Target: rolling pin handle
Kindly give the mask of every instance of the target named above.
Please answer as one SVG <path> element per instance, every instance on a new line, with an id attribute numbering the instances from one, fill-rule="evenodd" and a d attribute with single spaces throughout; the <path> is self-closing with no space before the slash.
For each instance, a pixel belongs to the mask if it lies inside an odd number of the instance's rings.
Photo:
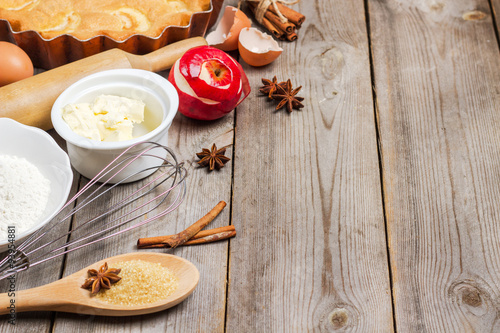
<path id="1" fill-rule="evenodd" d="M 194 47 L 207 45 L 206 40 L 202 37 L 195 37 L 179 41 L 154 51 L 148 54 L 140 56 L 129 54 L 127 56 L 133 68 L 143 69 L 155 72 L 163 71 L 172 67 L 176 60 L 180 58 L 186 51 Z"/>

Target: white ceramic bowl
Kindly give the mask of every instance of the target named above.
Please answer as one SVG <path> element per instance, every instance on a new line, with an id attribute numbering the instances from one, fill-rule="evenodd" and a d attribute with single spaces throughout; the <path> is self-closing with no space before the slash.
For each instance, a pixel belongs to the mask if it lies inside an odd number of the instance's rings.
<path id="1" fill-rule="evenodd" d="M 43 130 L 33 127 L 23 125 L 9 118 L 0 118 L 0 155 L 10 155 L 24 158 L 29 162 L 36 166 L 39 170 L 50 182 L 50 196 L 45 210 L 38 223 L 31 228 L 25 231 L 15 235 L 16 241 L 20 241 L 48 223 L 63 206 L 66 202 L 72 185 L 73 176 L 68 155 L 62 150 L 51 136 Z M 6 251 L 8 247 L 7 235 L 0 235 L 0 252 Z"/>
<path id="2" fill-rule="evenodd" d="M 66 89 L 57 99 L 52 107 L 51 118 L 54 127 L 58 134 L 67 141 L 67 148 L 71 163 L 78 172 L 88 178 L 93 178 L 122 152 L 133 145 L 143 141 L 151 141 L 167 146 L 168 142 L 168 130 L 177 111 L 179 103 L 178 95 L 172 84 L 165 78 L 155 73 L 137 69 L 115 69 L 92 74 L 78 81 Z M 134 125 L 134 139 L 116 142 L 104 142 L 88 139 L 73 132 L 62 118 L 62 110 L 65 105 L 86 102 L 90 103 L 101 94 L 114 95 L 141 100 L 146 104 L 144 123 Z M 131 177 L 130 176 L 140 170 L 156 166 L 162 162 L 157 159 L 141 159 L 112 179 L 111 184 L 125 179 L 129 182 L 144 178 L 154 171 L 144 172 Z M 132 154 L 141 148 L 141 144 L 128 152 Z"/>

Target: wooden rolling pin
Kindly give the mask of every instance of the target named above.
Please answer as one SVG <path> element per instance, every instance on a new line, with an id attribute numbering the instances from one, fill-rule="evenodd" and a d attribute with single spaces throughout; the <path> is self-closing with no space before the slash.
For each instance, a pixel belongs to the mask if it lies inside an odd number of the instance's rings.
<path id="1" fill-rule="evenodd" d="M 0 88 L 0 117 L 8 117 L 26 125 L 38 127 L 45 130 L 53 128 L 50 117 L 52 105 L 60 94 L 69 86 L 80 79 L 90 74 L 105 70 L 127 68 L 141 69 L 155 72 L 167 69 L 190 48 L 207 44 L 203 37 L 195 37 L 171 44 L 145 55 L 134 55 L 118 49 L 112 49 L 59 67 L 33 76 Z"/>

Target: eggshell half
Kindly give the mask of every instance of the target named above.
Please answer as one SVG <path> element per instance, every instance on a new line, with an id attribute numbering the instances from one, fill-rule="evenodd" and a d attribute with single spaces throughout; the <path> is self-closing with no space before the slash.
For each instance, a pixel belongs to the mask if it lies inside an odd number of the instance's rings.
<path id="1" fill-rule="evenodd" d="M 227 6 L 222 17 L 215 30 L 210 33 L 206 36 L 206 40 L 209 45 L 224 51 L 232 51 L 238 49 L 238 39 L 240 31 L 244 28 L 251 26 L 251 20 L 240 10 L 231 6 Z"/>
<path id="2" fill-rule="evenodd" d="M 238 42 L 238 48 L 241 58 L 249 65 L 257 67 L 264 66 L 270 63 L 279 57 L 283 50 L 273 38 L 271 35 L 262 32 L 255 28 L 245 28 L 240 31 Z"/>

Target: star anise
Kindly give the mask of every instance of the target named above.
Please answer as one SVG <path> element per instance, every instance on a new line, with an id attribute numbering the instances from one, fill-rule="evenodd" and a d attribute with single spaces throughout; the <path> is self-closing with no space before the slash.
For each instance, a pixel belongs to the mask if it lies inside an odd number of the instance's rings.
<path id="1" fill-rule="evenodd" d="M 120 273 L 121 269 L 113 268 L 108 269 L 107 263 L 105 263 L 98 270 L 92 269 L 88 270 L 88 274 L 89 278 L 87 278 L 81 288 L 87 289 L 91 289 L 91 293 L 94 295 L 98 293 L 102 289 L 100 288 L 110 289 L 111 284 L 118 282 L 122 278 L 116 275 Z"/>
<path id="2" fill-rule="evenodd" d="M 227 163 L 231 158 L 224 156 L 226 151 L 225 147 L 217 150 L 216 144 L 213 144 L 211 150 L 202 147 L 202 152 L 196 154 L 201 160 L 197 163 L 203 167 L 209 166 L 208 167 L 211 172 L 215 168 L 218 170 L 223 167 L 225 163 Z"/>
<path id="3" fill-rule="evenodd" d="M 304 99 L 303 97 L 295 96 L 300 90 L 303 87 L 301 86 L 293 90 L 290 79 L 288 79 L 284 87 L 279 85 L 277 86 L 277 90 L 273 95 L 272 93 L 272 98 L 276 100 L 281 100 L 276 107 L 276 110 L 278 110 L 285 106 L 287 111 L 291 113 L 293 108 L 298 110 L 305 106 L 301 103 Z"/>
<path id="4" fill-rule="evenodd" d="M 259 90 L 261 93 L 267 95 L 269 99 L 272 99 L 272 95 L 276 92 L 278 86 L 282 86 L 285 87 L 286 83 L 287 82 L 282 82 L 278 83 L 275 75 L 272 80 L 270 80 L 262 78 L 262 82 L 264 85 Z"/>

